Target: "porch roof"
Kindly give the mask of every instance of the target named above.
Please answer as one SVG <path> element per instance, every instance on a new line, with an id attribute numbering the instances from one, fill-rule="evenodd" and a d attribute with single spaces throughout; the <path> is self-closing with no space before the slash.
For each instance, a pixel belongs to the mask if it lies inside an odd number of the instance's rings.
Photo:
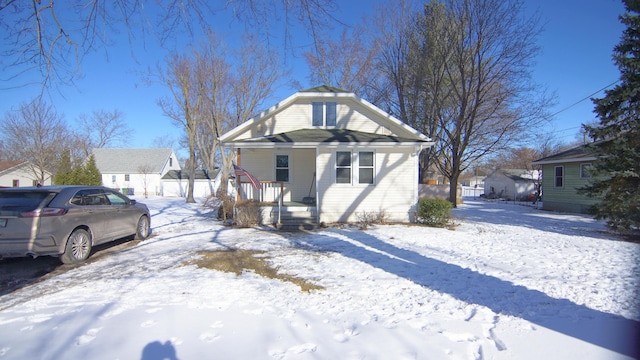
<path id="1" fill-rule="evenodd" d="M 363 132 L 345 129 L 302 129 L 263 137 L 234 141 L 229 143 L 247 145 L 254 144 L 258 145 L 277 144 L 313 144 L 317 145 L 324 144 L 328 145 L 335 144 L 391 144 L 395 145 L 406 144 L 420 144 L 431 143 L 431 141 L 417 138 L 400 137 L 388 135 Z"/>

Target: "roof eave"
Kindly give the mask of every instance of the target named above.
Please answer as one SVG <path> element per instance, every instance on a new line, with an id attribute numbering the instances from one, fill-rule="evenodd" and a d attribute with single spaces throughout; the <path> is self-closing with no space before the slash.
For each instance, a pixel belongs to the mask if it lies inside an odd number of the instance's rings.
<path id="1" fill-rule="evenodd" d="M 543 165 L 554 164 L 565 163 L 578 162 L 593 161 L 597 160 L 597 158 L 592 156 L 588 156 L 588 157 L 575 158 L 571 159 L 560 159 L 552 160 L 554 159 L 544 160 L 544 159 L 532 162 L 533 165 Z"/>

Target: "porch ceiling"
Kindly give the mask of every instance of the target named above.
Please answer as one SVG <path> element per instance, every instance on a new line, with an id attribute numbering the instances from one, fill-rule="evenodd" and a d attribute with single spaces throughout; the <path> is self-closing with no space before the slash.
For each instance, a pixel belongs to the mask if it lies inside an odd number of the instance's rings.
<path id="1" fill-rule="evenodd" d="M 239 140 L 231 143 L 236 145 L 241 144 L 245 146 L 253 145 L 282 144 L 362 144 L 378 144 L 409 145 L 429 143 L 429 141 L 413 138 L 399 137 L 388 135 L 369 133 L 344 129 L 301 129 L 293 131 L 258 138 Z"/>

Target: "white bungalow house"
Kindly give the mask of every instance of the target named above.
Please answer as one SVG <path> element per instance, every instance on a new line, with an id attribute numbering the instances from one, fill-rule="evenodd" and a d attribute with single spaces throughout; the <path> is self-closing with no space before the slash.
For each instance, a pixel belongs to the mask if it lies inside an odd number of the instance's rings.
<path id="1" fill-rule="evenodd" d="M 353 222 L 366 213 L 384 213 L 388 220 L 406 222 L 414 220 L 419 193 L 419 155 L 422 150 L 433 145 L 431 139 L 351 92 L 327 86 L 321 86 L 296 93 L 252 119 L 229 131 L 220 138 L 223 146 L 236 152 L 236 164 L 258 179 L 262 188 L 256 189 L 248 182 L 240 182 L 239 195 L 265 202 L 282 200 L 286 213 L 292 211 L 294 205 L 301 205 L 317 223 Z M 277 223 L 274 209 L 270 221 Z"/>
<path id="2" fill-rule="evenodd" d="M 0 161 L 0 187 L 23 187 L 41 185 L 51 185 L 52 181 L 52 174 L 44 169 L 44 183 L 40 183 L 40 176 L 36 175 L 37 171 L 31 163 L 27 161 Z"/>
<path id="3" fill-rule="evenodd" d="M 96 166 L 102 175 L 102 184 L 107 187 L 117 189 L 128 195 L 162 195 L 162 178 L 168 171 L 181 169 L 177 157 L 172 149 L 134 149 L 112 148 L 99 148 L 93 150 Z"/>

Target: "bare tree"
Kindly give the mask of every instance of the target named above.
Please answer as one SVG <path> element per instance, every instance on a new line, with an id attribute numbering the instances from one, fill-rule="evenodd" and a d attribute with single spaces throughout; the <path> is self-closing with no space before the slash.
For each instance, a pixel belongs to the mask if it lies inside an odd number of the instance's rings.
<path id="1" fill-rule="evenodd" d="M 153 171 L 153 170 L 152 166 L 148 164 L 143 164 L 145 165 L 140 165 L 137 170 L 142 176 L 143 185 L 144 197 L 148 199 L 148 190 L 149 176 Z"/>
<path id="2" fill-rule="evenodd" d="M 516 144 L 535 132 L 535 128 L 545 117 L 544 108 L 550 101 L 544 92 L 531 81 L 530 74 L 531 63 L 538 51 L 535 43 L 540 27 L 536 18 L 523 18 L 522 3 L 516 0 L 448 0 L 441 3 L 435 1 L 425 5 L 424 10 L 415 21 L 418 26 L 413 30 L 405 69 L 422 68 L 423 72 L 412 71 L 401 81 L 418 82 L 419 94 L 406 92 L 402 95 L 417 101 L 415 113 L 423 115 L 417 121 L 418 129 L 425 130 L 434 125 L 437 129 L 429 135 L 436 135 L 435 162 L 440 172 L 446 176 L 450 183 L 450 201 L 457 206 L 457 185 L 460 174 L 473 163 L 485 156 L 510 145 Z"/>
<path id="3" fill-rule="evenodd" d="M 217 109 L 223 113 L 216 114 L 216 118 L 224 121 L 216 121 L 216 137 L 248 120 L 257 113 L 263 102 L 273 94 L 276 84 L 285 74 L 277 65 L 278 61 L 277 54 L 261 44 L 253 36 L 245 39 L 241 47 L 236 54 L 236 64 L 230 77 L 231 86 L 222 88 L 220 92 L 211 95 L 223 99 L 230 99 L 229 107 L 225 109 L 221 106 L 214 106 L 213 109 Z M 219 146 L 222 163 L 222 176 L 221 189 L 226 195 L 228 180 L 230 176 L 230 170 L 236 154 L 232 151 L 226 152 Z M 230 91 L 225 95 L 224 90 Z"/>
<path id="4" fill-rule="evenodd" d="M 375 60 L 379 52 L 378 41 L 360 26 L 349 31 L 345 29 L 338 40 L 324 39 L 318 40 L 316 51 L 309 51 L 304 54 L 310 70 L 309 81 L 314 84 L 324 84 L 347 90 L 355 93 L 359 96 L 365 98 L 374 103 L 378 103 L 382 100 L 379 81 L 382 77 L 380 69 L 376 67 Z"/>
<path id="5" fill-rule="evenodd" d="M 169 117 L 177 126 L 183 129 L 188 139 L 188 159 L 185 167 L 189 175 L 186 203 L 194 203 L 193 191 L 196 166 L 197 168 L 196 149 L 197 132 L 206 102 L 206 88 L 204 75 L 199 64 L 187 55 L 173 55 L 167 60 L 167 70 L 158 74 L 160 81 L 166 84 L 172 94 L 171 98 L 160 99 L 158 103 L 165 115 Z"/>
<path id="6" fill-rule="evenodd" d="M 41 84 L 44 89 L 52 85 L 70 84 L 81 75 L 81 64 L 86 55 L 94 51 L 106 51 L 122 30 L 126 31 L 134 55 L 134 41 L 141 41 L 145 47 L 147 42 L 158 39 L 162 47 L 178 35 L 195 37 L 207 31 L 215 22 L 220 23 L 221 14 L 230 13 L 245 24 L 247 30 L 258 34 L 265 43 L 271 43 L 275 31 L 284 31 L 284 49 L 292 49 L 290 29 L 295 25 L 301 25 L 313 39 L 317 38 L 323 29 L 336 21 L 331 14 L 338 10 L 334 0 L 302 0 L 298 1 L 278 0 L 265 1 L 247 0 L 213 2 L 206 0 L 157 0 L 152 2 L 120 0 L 73 0 L 65 1 L 43 0 L 21 1 L 0 1 L 0 28 L 3 32 L 1 57 L 5 66 L 7 80 L 17 80 L 26 74 L 25 79 L 40 74 L 33 83 L 21 83 L 17 86 Z M 234 20 L 234 16 L 228 16 L 228 22 Z"/>
<path id="7" fill-rule="evenodd" d="M 124 122 L 124 115 L 120 110 L 114 109 L 113 111 L 97 110 L 93 111 L 91 115 L 83 114 L 79 116 L 77 121 L 79 126 L 78 137 L 85 140 L 83 149 L 87 158 L 94 148 L 102 148 L 121 144 L 126 140 L 128 135 L 133 130 Z"/>
<path id="8" fill-rule="evenodd" d="M 27 104 L 23 104 L 16 112 L 7 112 L 0 125 L 0 135 L 4 148 L 11 159 L 29 161 L 31 165 L 30 171 L 36 180 L 43 184 L 47 178 L 45 172 L 56 172 L 53 168 L 57 162 L 57 158 L 63 149 L 68 131 L 66 124 L 62 116 L 56 113 L 54 108 L 40 99 L 36 99 Z"/>

